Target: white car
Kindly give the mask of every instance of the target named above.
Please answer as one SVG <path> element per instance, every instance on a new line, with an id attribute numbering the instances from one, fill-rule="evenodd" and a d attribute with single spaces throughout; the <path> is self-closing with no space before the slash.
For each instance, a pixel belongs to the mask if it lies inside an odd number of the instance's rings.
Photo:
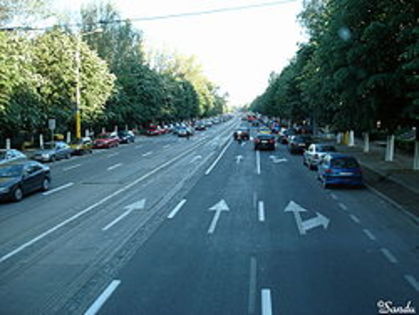
<path id="1" fill-rule="evenodd" d="M 23 153 L 15 149 L 0 149 L 0 164 L 3 163 L 20 159 L 27 159 L 27 156 Z"/>
<path id="2" fill-rule="evenodd" d="M 311 144 L 308 148 L 308 149 L 304 151 L 303 158 L 303 164 L 307 166 L 310 170 L 313 170 L 317 168 L 317 166 L 322 160 L 325 155 L 330 152 L 336 152 L 336 150 L 334 146 L 330 144 L 319 144 L 315 143 L 317 144 Z"/>

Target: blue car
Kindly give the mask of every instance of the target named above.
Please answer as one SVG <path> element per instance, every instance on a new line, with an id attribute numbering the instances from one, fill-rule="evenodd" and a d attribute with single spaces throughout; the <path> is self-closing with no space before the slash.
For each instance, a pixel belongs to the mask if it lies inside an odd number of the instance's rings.
<path id="1" fill-rule="evenodd" d="M 324 188 L 328 188 L 332 185 L 345 185 L 357 187 L 363 187 L 363 182 L 362 171 L 358 162 L 355 158 L 349 155 L 337 153 L 329 153 L 324 156 L 322 162 L 318 166 L 318 178 L 321 182 Z"/>

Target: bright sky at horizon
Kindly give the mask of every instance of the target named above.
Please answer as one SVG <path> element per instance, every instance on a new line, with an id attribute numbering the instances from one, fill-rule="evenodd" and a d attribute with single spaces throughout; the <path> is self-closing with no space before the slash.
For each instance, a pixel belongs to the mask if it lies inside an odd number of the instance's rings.
<path id="1" fill-rule="evenodd" d="M 175 51 L 185 55 L 195 55 L 202 65 L 206 75 L 214 82 L 220 86 L 222 91 L 230 93 L 230 105 L 241 105 L 249 103 L 267 87 L 269 75 L 272 71 L 279 72 L 289 61 L 294 55 L 298 47 L 298 43 L 306 40 L 302 29 L 297 20 L 297 15 L 302 9 L 302 0 L 291 0 L 277 5 L 205 15 L 192 16 L 177 18 L 135 22 L 135 27 L 143 31 L 146 49 L 151 49 Z M 137 1 L 127 0 L 113 0 L 114 5 L 120 12 L 122 18 L 134 18 L 191 12 L 264 3 L 270 0 L 204 0 L 200 1 L 186 0 L 141 0 Z M 88 0 L 54 0 L 54 4 L 58 10 L 70 12 L 77 12 L 81 5 L 92 2 Z"/>

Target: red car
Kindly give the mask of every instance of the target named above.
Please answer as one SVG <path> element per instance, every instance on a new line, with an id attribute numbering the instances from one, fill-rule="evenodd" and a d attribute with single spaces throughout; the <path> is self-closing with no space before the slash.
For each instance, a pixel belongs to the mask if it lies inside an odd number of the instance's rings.
<path id="1" fill-rule="evenodd" d="M 160 126 L 156 126 L 152 125 L 146 130 L 146 134 L 150 136 L 160 135 L 165 133 L 165 132 Z"/>
<path id="2" fill-rule="evenodd" d="M 97 135 L 99 136 L 94 140 L 93 144 L 93 148 L 97 149 L 104 148 L 109 148 L 116 147 L 118 146 L 120 141 L 118 136 L 116 134 L 104 133 L 104 134 Z"/>

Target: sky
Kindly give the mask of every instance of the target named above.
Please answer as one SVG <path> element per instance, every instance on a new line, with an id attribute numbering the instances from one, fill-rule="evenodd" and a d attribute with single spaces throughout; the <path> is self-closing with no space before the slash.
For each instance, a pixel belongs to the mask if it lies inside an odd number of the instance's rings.
<path id="1" fill-rule="evenodd" d="M 239 106 L 249 103 L 257 96 L 263 93 L 267 86 L 269 75 L 272 71 L 279 72 L 286 66 L 298 48 L 298 43 L 305 41 L 305 35 L 297 20 L 297 15 L 302 9 L 302 0 L 290 0 L 278 5 L 198 16 L 135 22 L 134 26 L 143 32 L 146 49 L 151 49 L 175 51 L 184 55 L 195 55 L 203 67 L 205 73 L 209 79 L 221 87 L 222 92 L 228 92 L 230 105 Z M 272 0 L 120 0 L 111 1 L 119 11 L 123 18 L 136 18 L 190 12 L 273 2 Z M 56 11 L 77 12 L 81 5 L 89 3 L 91 0 L 52 0 Z"/>

